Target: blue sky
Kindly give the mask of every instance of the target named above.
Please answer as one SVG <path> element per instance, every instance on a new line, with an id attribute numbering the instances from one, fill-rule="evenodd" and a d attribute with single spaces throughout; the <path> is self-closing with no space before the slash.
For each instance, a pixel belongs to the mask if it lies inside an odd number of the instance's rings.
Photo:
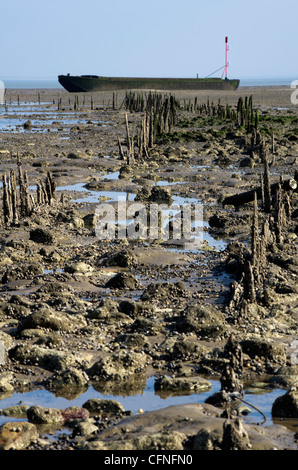
<path id="1" fill-rule="evenodd" d="M 55 78 L 59 74 L 94 74 L 110 76 L 135 76 L 180 77 L 207 76 L 224 65 L 225 36 L 229 36 L 229 78 L 298 78 L 297 43 L 296 39 L 297 21 L 297 0 L 250 0 L 246 1 L 232 0 L 55 0 L 48 1 L 34 0 L 7 0 L 1 4 L 1 57 L 0 78 Z"/>

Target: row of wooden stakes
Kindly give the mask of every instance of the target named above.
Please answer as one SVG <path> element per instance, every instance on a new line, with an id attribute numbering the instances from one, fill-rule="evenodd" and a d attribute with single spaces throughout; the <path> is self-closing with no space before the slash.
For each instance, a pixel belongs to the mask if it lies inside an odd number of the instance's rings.
<path id="1" fill-rule="evenodd" d="M 5 173 L 2 177 L 3 189 L 3 215 L 4 223 L 6 227 L 18 224 L 21 219 L 26 217 L 30 217 L 35 208 L 44 204 L 50 205 L 55 198 L 55 184 L 49 171 L 44 181 L 40 181 L 36 186 L 36 197 L 35 199 L 29 187 L 27 171 L 23 170 L 21 162 L 18 159 L 18 168 L 17 175 L 12 168 L 8 174 Z"/>

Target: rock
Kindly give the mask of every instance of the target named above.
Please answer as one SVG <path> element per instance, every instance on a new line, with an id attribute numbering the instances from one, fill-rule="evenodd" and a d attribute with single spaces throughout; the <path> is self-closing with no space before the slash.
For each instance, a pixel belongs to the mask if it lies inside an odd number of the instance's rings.
<path id="1" fill-rule="evenodd" d="M 64 423 L 66 424 L 74 420 L 85 420 L 89 418 L 89 412 L 86 408 L 77 406 L 72 406 L 62 410 L 62 417 L 63 415 Z"/>
<path id="2" fill-rule="evenodd" d="M 124 345 L 132 349 L 137 350 L 143 351 L 150 346 L 150 344 L 147 339 L 147 337 L 143 334 L 139 332 L 131 333 L 126 333 L 118 335 L 115 339 L 116 342 Z"/>
<path id="3" fill-rule="evenodd" d="M 154 387 L 156 391 L 163 391 L 182 392 L 182 391 L 195 393 L 195 392 L 199 393 L 203 391 L 210 390 L 212 386 L 210 382 L 205 379 L 198 377 L 168 377 L 164 376 L 157 379 L 155 381 Z"/>
<path id="4" fill-rule="evenodd" d="M 188 441 L 185 434 L 175 431 L 170 432 L 152 433 L 148 435 L 127 439 L 120 441 L 108 442 L 103 442 L 99 440 L 94 440 L 90 443 L 86 442 L 84 446 L 84 450 L 111 450 L 115 451 L 128 450 L 139 450 L 137 451 L 151 450 L 156 451 L 156 449 L 163 451 L 171 450 L 174 451 L 184 450 L 184 442 Z"/>
<path id="5" fill-rule="evenodd" d="M 297 383 L 298 383 L 298 365 L 293 365 L 288 366 L 284 365 L 282 366 L 277 370 L 275 375 L 271 377 L 270 382 L 270 383 L 275 384 L 277 384 L 284 387 L 289 387 Z"/>
<path id="6" fill-rule="evenodd" d="M 27 411 L 29 407 L 28 405 L 17 405 L 9 407 L 8 407 L 1 410 L 1 414 L 4 416 L 16 418 L 21 419 L 26 419 L 27 417 Z"/>
<path id="7" fill-rule="evenodd" d="M 176 323 L 177 332 L 186 333 L 194 332 L 200 336 L 213 338 L 217 338 L 227 332 L 227 328 L 225 327 L 224 316 L 216 307 L 210 304 L 189 304 L 184 310 Z"/>
<path id="8" fill-rule="evenodd" d="M 161 324 L 155 321 L 145 317 L 139 317 L 131 324 L 129 328 L 129 332 L 135 333 L 139 333 L 152 336 L 156 335 L 161 331 L 162 331 L 163 327 Z"/>
<path id="9" fill-rule="evenodd" d="M 0 366 L 5 364 L 6 363 L 7 355 L 7 350 L 11 348 L 13 344 L 13 340 L 12 336 L 2 331 L 0 331 Z"/>
<path id="10" fill-rule="evenodd" d="M 23 124 L 23 128 L 27 130 L 30 130 L 32 127 L 32 123 L 30 119 L 29 119 Z"/>
<path id="11" fill-rule="evenodd" d="M 66 273 L 67 272 L 73 274 L 84 274 L 92 272 L 93 270 L 92 266 L 84 262 L 76 262 L 78 263 L 74 263 L 66 264 L 64 269 Z"/>
<path id="12" fill-rule="evenodd" d="M 103 399 L 97 399 L 93 398 L 95 399 L 90 399 L 85 402 L 82 406 L 88 410 L 91 415 L 108 416 L 118 414 L 122 415 L 125 411 L 121 403 L 115 400 Z"/>
<path id="13" fill-rule="evenodd" d="M 16 266 L 12 266 L 8 267 L 4 274 L 2 278 L 2 284 L 4 284 L 18 280 L 23 279 L 29 279 L 35 277 L 33 276 L 38 276 L 43 275 L 43 271 L 39 265 L 35 264 L 31 264 L 25 265 L 27 264 L 22 263 L 22 265 Z"/>
<path id="14" fill-rule="evenodd" d="M 84 227 L 90 229 L 95 229 L 97 225 L 99 217 L 94 213 L 90 213 L 92 214 L 87 214 L 87 215 L 83 217 Z"/>
<path id="15" fill-rule="evenodd" d="M 192 450 L 201 450 L 208 451 L 221 450 L 221 444 L 222 436 L 218 433 L 216 429 L 212 430 L 207 427 L 204 427 L 198 431 L 194 438 L 191 446 Z"/>
<path id="16" fill-rule="evenodd" d="M 50 245 L 54 243 L 55 238 L 51 230 L 43 228 L 37 228 L 35 229 L 30 231 L 30 240 L 34 241 L 36 243 Z"/>
<path id="17" fill-rule="evenodd" d="M 85 372 L 78 369 L 70 368 L 65 370 L 57 372 L 47 379 L 44 384 L 46 389 L 65 389 L 69 388 L 74 389 L 83 389 L 88 386 L 89 378 Z"/>
<path id="18" fill-rule="evenodd" d="M 133 321 L 129 316 L 124 313 L 120 312 L 118 308 L 118 302 L 107 298 L 105 298 L 100 301 L 99 305 L 93 308 L 88 311 L 88 317 L 96 320 L 100 320 L 105 322 L 105 324 L 114 324 L 118 322 L 125 323 L 129 323 Z"/>
<path id="19" fill-rule="evenodd" d="M 286 358 L 286 354 L 285 349 L 282 345 L 276 344 L 269 341 L 257 338 L 250 338 L 252 339 L 247 339 L 240 342 L 242 349 L 243 353 L 254 359 L 255 357 L 273 360 L 277 362 L 284 362 Z"/>
<path id="20" fill-rule="evenodd" d="M 67 423 L 69 421 L 76 419 L 86 419 L 89 417 L 89 413 L 86 409 L 79 407 L 74 406 L 63 409 L 47 408 L 40 406 L 36 405 L 28 408 L 27 415 L 29 422 L 36 424 L 55 424 L 59 425 Z"/>
<path id="21" fill-rule="evenodd" d="M 31 314 L 21 321 L 19 325 L 19 332 L 26 329 L 37 328 L 47 328 L 51 329 L 55 331 L 72 331 L 85 325 L 85 321 L 79 320 L 75 317 L 68 314 L 59 312 L 47 307 L 43 307 Z"/>
<path id="22" fill-rule="evenodd" d="M 129 273 L 124 273 L 122 272 L 117 274 L 106 283 L 105 286 L 106 288 L 117 289 L 126 289 L 133 290 L 142 288 L 142 287 L 139 281 L 133 275 Z"/>
<path id="23" fill-rule="evenodd" d="M 83 421 L 76 422 L 73 429 L 73 436 L 91 436 L 97 433 L 99 429 L 96 425 L 93 419 L 86 419 Z"/>
<path id="24" fill-rule="evenodd" d="M 28 408 L 27 413 L 27 417 L 30 423 L 39 424 L 57 424 L 59 425 L 65 422 L 62 414 L 62 410 L 53 408 L 47 408 L 40 406 L 36 405 Z"/>
<path id="25" fill-rule="evenodd" d="M 144 301 L 156 299 L 156 300 L 161 299 L 165 299 L 163 298 L 169 299 L 172 297 L 186 297 L 189 295 L 185 289 L 185 284 L 182 282 L 177 282 L 175 283 L 150 283 L 145 289 L 141 297 L 141 300 Z"/>
<path id="26" fill-rule="evenodd" d="M 124 313 L 129 316 L 133 318 L 135 318 L 142 313 L 144 309 L 143 304 L 142 302 L 139 302 L 131 300 L 121 300 L 119 303 L 118 307 L 119 311 Z"/>
<path id="27" fill-rule="evenodd" d="M 70 352 L 59 351 L 51 350 L 35 345 L 19 344 L 9 350 L 8 354 L 10 358 L 16 360 L 22 364 L 26 364 L 37 365 L 51 371 L 58 371 L 62 370 L 79 365 L 83 361 L 77 354 L 76 356 Z"/>
<path id="28" fill-rule="evenodd" d="M 172 360 L 185 360 L 198 359 L 202 358 L 207 351 L 204 347 L 198 344 L 197 339 L 193 340 L 183 336 L 176 340 L 168 354 L 171 361 Z"/>
<path id="29" fill-rule="evenodd" d="M 243 158 L 242 158 L 239 163 L 239 167 L 244 167 L 253 168 L 255 166 L 255 162 L 254 159 L 248 156 Z"/>
<path id="30" fill-rule="evenodd" d="M 38 438 L 38 433 L 35 425 L 31 423 L 25 422 L 7 422 L 0 427 L 0 450 L 21 450 L 25 449 L 33 442 Z"/>
<path id="31" fill-rule="evenodd" d="M 173 201 L 172 195 L 171 194 L 169 190 L 160 186 L 153 186 L 151 189 L 147 187 L 143 188 L 139 190 L 136 196 L 135 201 L 145 201 L 154 202 L 162 204 L 171 205 Z"/>
<path id="32" fill-rule="evenodd" d="M 132 251 L 130 250 L 126 250 L 126 249 L 121 251 L 108 256 L 108 257 L 103 260 L 103 265 L 106 266 L 128 267 L 134 264 L 136 260 L 134 255 Z"/>
<path id="33" fill-rule="evenodd" d="M 76 150 L 77 151 L 70 152 L 67 156 L 67 158 L 72 159 L 88 159 L 92 158 L 93 155 L 92 152 L 88 151 Z"/>
<path id="34" fill-rule="evenodd" d="M 134 375 L 143 371 L 146 365 L 147 361 L 146 355 L 141 353 L 137 353 L 134 351 L 130 352 L 122 350 L 118 351 L 120 352 L 109 357 L 99 359 L 90 369 L 86 370 L 87 374 L 94 379 L 117 380 L 124 380 L 129 378 Z"/>
<path id="35" fill-rule="evenodd" d="M 13 382 L 13 378 L 12 374 L 2 373 L 0 375 L 0 393 L 10 392 L 14 390 L 14 388 L 12 384 Z"/>
<path id="36" fill-rule="evenodd" d="M 277 398 L 274 402 L 272 406 L 272 416 L 280 418 L 298 418 L 298 384 L 291 387 L 287 393 Z"/>

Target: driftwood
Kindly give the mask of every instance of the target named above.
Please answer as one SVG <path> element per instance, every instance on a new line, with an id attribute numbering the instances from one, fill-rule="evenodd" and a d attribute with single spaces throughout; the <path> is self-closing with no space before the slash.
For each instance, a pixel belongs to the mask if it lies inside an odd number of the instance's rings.
<path id="1" fill-rule="evenodd" d="M 237 207 L 250 202 L 253 202 L 256 194 L 258 200 L 263 198 L 263 190 L 262 185 L 252 190 L 251 190 L 238 194 L 231 196 L 225 198 L 223 202 L 222 201 L 223 206 L 228 205 L 232 205 Z M 296 190 L 298 186 L 297 182 L 297 178 L 295 175 L 295 179 L 291 178 L 282 182 L 274 183 L 270 185 L 270 190 L 271 196 L 274 196 L 281 185 L 282 189 L 286 191 Z"/>

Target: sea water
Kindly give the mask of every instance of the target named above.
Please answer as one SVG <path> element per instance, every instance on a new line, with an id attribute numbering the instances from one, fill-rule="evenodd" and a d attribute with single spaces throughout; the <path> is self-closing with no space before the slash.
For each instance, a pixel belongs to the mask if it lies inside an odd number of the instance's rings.
<path id="1" fill-rule="evenodd" d="M 6 89 L 63 89 L 63 88 L 58 81 L 58 77 L 49 79 L 35 78 L 37 79 L 23 78 L 6 78 L 0 76 L 0 80 L 2 80 Z M 240 78 L 240 87 L 255 86 L 290 86 L 293 81 L 294 80 L 298 79 L 298 75 L 297 77 L 274 78 Z"/>

